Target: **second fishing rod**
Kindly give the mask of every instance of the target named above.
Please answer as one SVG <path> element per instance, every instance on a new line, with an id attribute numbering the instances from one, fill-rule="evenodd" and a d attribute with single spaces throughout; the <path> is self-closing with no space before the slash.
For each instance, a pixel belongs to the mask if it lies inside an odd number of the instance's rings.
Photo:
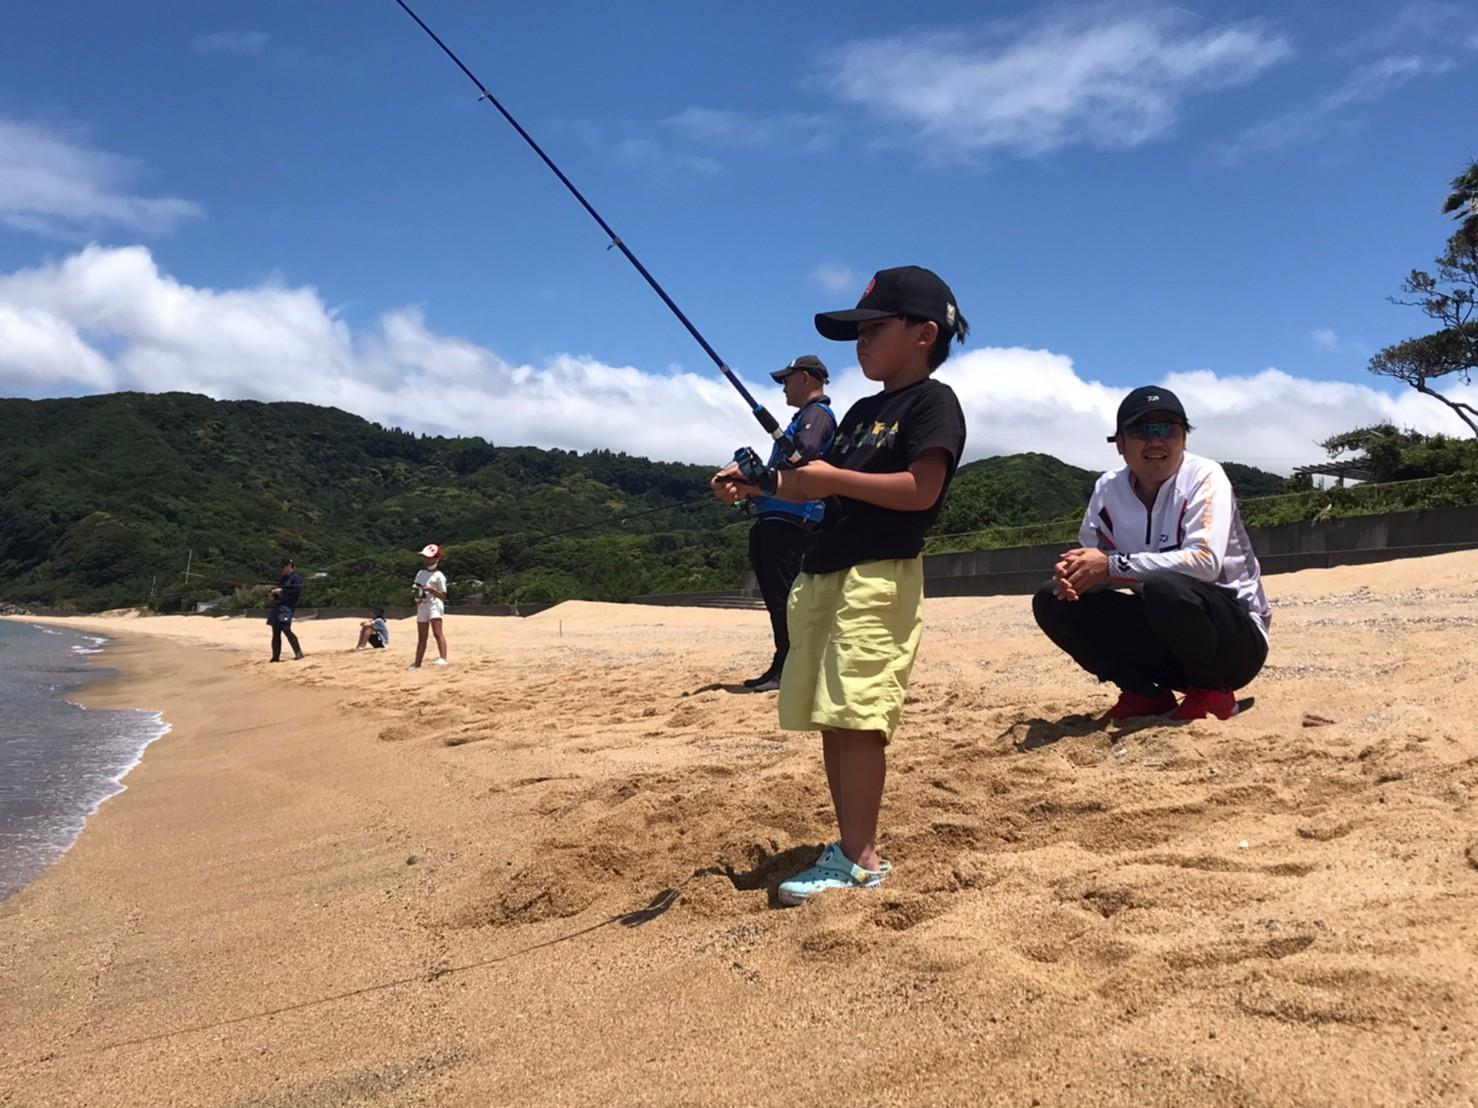
<path id="1" fill-rule="evenodd" d="M 481 101 L 485 101 L 498 111 L 580 204 L 607 236 L 612 246 L 621 252 L 695 340 L 746 402 L 755 418 L 766 432 L 778 445 L 781 454 L 792 466 L 803 463 L 802 456 L 776 419 L 751 393 L 628 246 L 527 131 L 469 68 L 404 0 L 394 1 L 436 44 L 479 90 Z M 749 471 L 759 462 L 752 451 L 740 450 L 735 458 L 748 477 L 759 476 Z"/>

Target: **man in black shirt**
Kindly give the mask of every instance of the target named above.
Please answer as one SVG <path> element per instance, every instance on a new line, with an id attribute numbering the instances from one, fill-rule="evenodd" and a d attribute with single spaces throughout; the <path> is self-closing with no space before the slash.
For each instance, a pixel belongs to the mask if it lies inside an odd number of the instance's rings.
<path id="1" fill-rule="evenodd" d="M 281 638 L 286 637 L 294 653 L 294 660 L 301 660 L 304 656 L 297 638 L 292 630 L 291 625 L 303 586 L 303 580 L 291 559 L 285 559 L 282 565 L 282 573 L 277 587 L 271 590 L 269 596 L 271 600 L 267 621 L 272 630 L 272 662 L 280 662 Z"/>

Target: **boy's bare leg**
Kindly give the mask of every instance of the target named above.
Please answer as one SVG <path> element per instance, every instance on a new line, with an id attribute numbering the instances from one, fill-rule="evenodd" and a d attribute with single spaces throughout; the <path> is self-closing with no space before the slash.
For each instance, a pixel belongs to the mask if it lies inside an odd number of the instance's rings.
<path id="1" fill-rule="evenodd" d="M 429 624 L 425 622 L 417 622 L 417 628 L 418 640 L 415 658 L 415 665 L 420 666 L 423 662 L 428 640 Z"/>
<path id="2" fill-rule="evenodd" d="M 370 633 L 370 628 L 361 626 L 358 644 L 357 645 L 361 648 L 367 645 Z"/>
<path id="3" fill-rule="evenodd" d="M 446 660 L 447 656 L 447 650 L 446 641 L 444 637 L 442 620 L 438 619 L 434 619 L 430 621 L 431 628 L 439 651 L 439 655 L 442 660 Z"/>
<path id="4" fill-rule="evenodd" d="M 827 783 L 837 821 L 838 838 L 842 833 L 842 799 L 840 789 L 840 745 L 842 740 L 839 732 L 824 730 L 822 734 L 823 744 L 823 756 Z"/>
<path id="5" fill-rule="evenodd" d="M 886 748 L 881 732 L 838 730 L 829 733 L 837 745 L 837 788 L 835 793 L 843 853 L 863 869 L 876 870 L 881 865 L 876 848 L 876 833 L 886 773 Z"/>

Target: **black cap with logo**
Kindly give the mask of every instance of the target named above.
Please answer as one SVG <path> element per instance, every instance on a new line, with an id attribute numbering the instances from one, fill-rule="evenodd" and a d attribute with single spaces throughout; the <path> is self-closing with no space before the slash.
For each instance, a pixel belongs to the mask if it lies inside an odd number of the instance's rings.
<path id="1" fill-rule="evenodd" d="M 930 270 L 914 265 L 881 270 L 876 273 L 854 309 L 820 313 L 815 316 L 815 327 L 823 337 L 837 341 L 854 341 L 858 335 L 858 324 L 870 320 L 906 316 L 935 322 L 945 334 L 956 335 L 960 316 L 954 294 L 941 278 Z"/>
<path id="2" fill-rule="evenodd" d="M 1158 386 L 1142 386 L 1131 391 L 1120 404 L 1117 415 L 1116 433 L 1107 437 L 1107 441 L 1114 442 L 1125 427 L 1137 422 L 1153 412 L 1165 412 L 1177 417 L 1183 426 L 1188 422 L 1183 405 L 1173 392 Z"/>
<path id="3" fill-rule="evenodd" d="M 807 354 L 796 357 L 785 367 L 771 373 L 772 379 L 778 382 L 782 382 L 790 375 L 797 372 L 806 372 L 810 374 L 822 383 L 827 383 L 829 379 L 829 371 L 823 362 L 815 355 Z"/>

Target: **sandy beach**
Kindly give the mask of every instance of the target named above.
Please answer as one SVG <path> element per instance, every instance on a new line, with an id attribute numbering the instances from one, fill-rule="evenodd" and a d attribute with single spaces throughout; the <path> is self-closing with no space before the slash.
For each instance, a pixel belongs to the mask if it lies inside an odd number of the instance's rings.
<path id="1" fill-rule="evenodd" d="M 832 835 L 817 738 L 776 730 L 773 695 L 737 695 L 720 686 L 760 671 L 769 655 L 764 613 L 568 603 L 529 619 L 449 618 L 452 667 L 406 671 L 414 625 L 395 623 L 391 650 L 354 653 L 355 621 L 302 622 L 305 661 L 271 666 L 261 621 L 177 617 L 65 621 L 114 639 L 100 661 L 120 674 L 85 689 L 84 704 L 161 710 L 171 726 L 56 867 L 0 907 L 0 1105 L 716 1104 L 1475 1105 L 1478 1094 L 1478 552 L 1272 577 L 1273 647 L 1249 710 L 1229 721 L 1108 730 L 1097 722 L 1113 696 L 1052 651 L 1021 597 L 932 599 L 909 705 L 891 754 L 880 844 L 897 869 L 881 891 L 829 895 L 796 911 L 773 907 L 774 884 L 809 861 Z"/>

